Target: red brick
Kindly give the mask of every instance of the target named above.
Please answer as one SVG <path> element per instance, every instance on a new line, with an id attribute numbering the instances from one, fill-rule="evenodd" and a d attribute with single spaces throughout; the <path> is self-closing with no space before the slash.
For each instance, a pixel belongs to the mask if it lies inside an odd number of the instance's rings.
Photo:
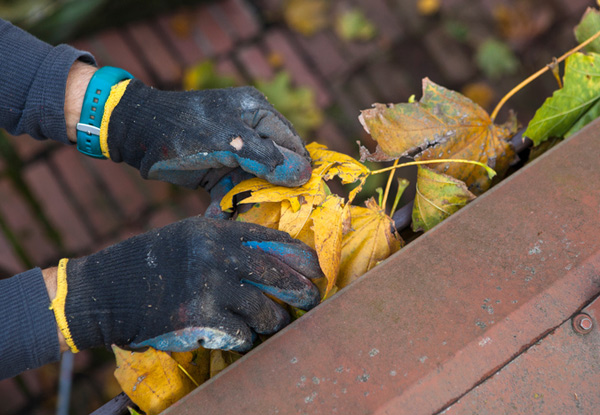
<path id="1" fill-rule="evenodd" d="M 0 381 L 0 402 L 2 402 L 2 409 L 3 413 L 7 414 L 18 413 L 20 409 L 27 404 L 27 400 L 25 395 L 21 391 L 15 379 L 7 379 Z"/>
<path id="2" fill-rule="evenodd" d="M 370 108 L 373 103 L 380 101 L 377 96 L 375 92 L 370 84 L 367 79 L 360 75 L 356 75 L 349 81 L 348 85 L 350 89 L 356 100 L 356 102 L 362 110 L 363 109 Z"/>
<path id="3" fill-rule="evenodd" d="M 164 208 L 157 211 L 152 214 L 147 224 L 151 230 L 152 229 L 159 228 L 175 222 L 182 218 L 178 215 L 170 208 Z"/>
<path id="4" fill-rule="evenodd" d="M 99 53 L 97 53 L 96 48 L 93 42 L 88 39 L 79 39 L 68 43 L 77 49 L 88 52 L 94 56 L 99 66 L 103 66 L 104 64 L 101 59 Z"/>
<path id="5" fill-rule="evenodd" d="M 238 49 L 237 55 L 240 62 L 244 67 L 250 76 L 255 80 L 266 80 L 272 78 L 274 74 L 273 68 L 271 66 L 261 50 L 255 45 L 249 45 Z"/>
<path id="6" fill-rule="evenodd" d="M 9 277 L 25 270 L 25 268 L 20 262 L 17 258 L 17 256 L 13 249 L 11 245 L 2 233 L 0 233 L 0 268 L 8 274 L 0 274 L 0 278 Z"/>
<path id="7" fill-rule="evenodd" d="M 334 91 L 334 95 L 336 99 L 335 103 L 336 102 L 342 110 L 345 115 L 347 119 L 346 122 L 350 124 L 348 125 L 353 127 L 356 125 L 355 129 L 357 130 L 360 126 L 358 122 L 357 118 L 360 114 L 360 110 L 364 109 L 355 102 L 354 97 L 350 94 L 348 90 L 348 86 L 344 83 L 345 84 L 333 84 L 332 87 Z"/>
<path id="8" fill-rule="evenodd" d="M 57 170 L 75 198 L 82 208 L 81 215 L 87 217 L 90 224 L 98 236 L 103 237 L 115 229 L 118 225 L 118 213 L 110 203 L 91 173 L 90 168 L 86 164 L 86 159 L 74 148 L 65 148 L 53 153 L 52 160 Z"/>
<path id="9" fill-rule="evenodd" d="M 24 178 L 37 199 L 41 204 L 45 213 L 51 222 L 59 232 L 65 246 L 70 252 L 77 253 L 83 252 L 92 244 L 92 239 L 77 212 L 68 198 L 63 192 L 60 186 L 49 167 L 46 163 L 38 162 L 27 167 L 24 172 Z"/>
<path id="10" fill-rule="evenodd" d="M 475 73 L 475 69 L 471 59 L 456 40 L 447 35 L 442 27 L 430 31 L 425 35 L 424 42 L 431 58 L 435 61 L 448 82 L 455 83 L 463 83 L 469 80 Z"/>
<path id="11" fill-rule="evenodd" d="M 140 175 L 139 180 L 136 176 L 136 181 L 142 192 L 152 203 L 156 204 L 160 204 L 169 201 L 171 197 L 172 191 L 172 185 L 166 182 L 159 181 L 155 180 L 143 180 Z"/>
<path id="12" fill-rule="evenodd" d="M 371 22 L 377 27 L 378 35 L 383 37 L 387 42 L 391 42 L 402 35 L 402 27 L 390 8 L 384 0 L 358 0 L 362 5 L 362 11 Z"/>
<path id="13" fill-rule="evenodd" d="M 426 20 L 417 10 L 417 1 L 395 0 L 391 0 L 391 7 L 394 11 L 396 16 L 400 17 L 402 26 L 408 31 L 412 33 L 419 33 L 424 26 Z"/>
<path id="14" fill-rule="evenodd" d="M 103 32 L 96 38 L 92 39 L 93 46 L 96 46 L 97 54 L 102 62 L 108 65 L 116 66 L 124 69 L 128 71 L 137 78 L 147 84 L 153 84 L 152 79 L 144 67 L 142 62 L 136 57 L 131 49 L 124 39 L 121 33 L 116 30 L 108 30 Z"/>
<path id="15" fill-rule="evenodd" d="M 357 145 L 349 140 L 335 124 L 332 120 L 326 120 L 318 129 L 316 133 L 317 141 L 328 146 L 329 149 L 346 154 L 358 153 L 357 149 L 358 149 Z"/>
<path id="16" fill-rule="evenodd" d="M 349 66 L 338 47 L 338 43 L 333 38 L 334 34 L 328 31 L 322 31 L 312 36 L 308 37 L 298 34 L 294 35 L 303 49 L 312 59 L 317 70 L 319 70 L 324 77 L 329 78 L 342 72 Z"/>
<path id="17" fill-rule="evenodd" d="M 410 85 L 402 68 L 398 66 L 394 66 L 390 63 L 382 60 L 376 60 L 367 69 L 369 77 L 377 88 L 382 100 L 386 103 L 392 103 L 405 102 L 410 96 L 415 88 Z"/>
<path id="18" fill-rule="evenodd" d="M 44 266 L 48 265 L 58 257 L 58 250 L 46 236 L 43 231 L 41 224 L 34 218 L 28 205 L 21 197 L 14 188 L 7 180 L 2 180 L 0 184 L 0 213 L 10 229 L 13 231 L 18 240 L 34 263 L 39 266 Z"/>
<path id="19" fill-rule="evenodd" d="M 172 86 L 180 83 L 182 73 L 181 68 L 165 44 L 157 34 L 156 29 L 148 23 L 137 23 L 129 26 L 127 30 L 143 55 L 146 61 L 150 66 L 151 70 L 156 76 L 158 81 L 161 85 Z"/>
<path id="20" fill-rule="evenodd" d="M 245 84 L 245 80 L 238 70 L 233 62 L 230 58 L 223 58 L 218 61 L 216 67 L 217 72 L 219 75 L 232 77 L 235 81 L 237 85 L 241 85 Z"/>
<path id="21" fill-rule="evenodd" d="M 233 41 L 231 37 L 223 28 L 211 12 L 209 7 L 206 5 L 199 8 L 195 13 L 195 23 L 197 32 L 203 36 L 207 43 L 211 55 L 225 53 L 231 50 L 233 46 Z"/>
<path id="22" fill-rule="evenodd" d="M 17 136 L 6 135 L 14 146 L 21 160 L 25 162 L 30 160 L 41 153 L 54 147 L 58 147 L 61 145 L 56 142 L 51 140 L 37 140 L 28 135 L 25 134 Z"/>
<path id="23" fill-rule="evenodd" d="M 237 40 L 246 40 L 258 35 L 260 28 L 258 17 L 247 2 L 243 0 L 225 0 L 213 5 L 225 18 L 229 27 L 234 29 Z"/>
<path id="24" fill-rule="evenodd" d="M 158 18 L 157 22 L 179 55 L 182 62 L 185 66 L 192 66 L 197 64 L 204 59 L 205 55 L 195 40 L 191 28 L 188 30 L 176 30 L 177 20 L 182 20 L 184 25 L 192 25 L 191 17 L 189 15 L 189 11 L 183 11 L 176 14 L 168 16 L 162 16 Z"/>
<path id="25" fill-rule="evenodd" d="M 197 191 L 199 192 L 190 193 L 185 196 L 179 201 L 178 205 L 183 211 L 186 217 L 195 216 L 199 215 L 204 213 L 210 202 L 210 198 L 207 192 L 203 191 Z"/>
<path id="26" fill-rule="evenodd" d="M 284 62 L 284 67 L 291 73 L 294 80 L 297 84 L 306 86 L 314 90 L 316 96 L 317 104 L 321 107 L 327 107 L 331 102 L 331 98 L 326 91 L 324 86 L 315 76 L 311 70 L 302 59 L 299 53 L 292 45 L 284 32 L 278 29 L 275 29 L 268 32 L 265 36 L 265 41 L 268 48 L 271 52 L 275 52 L 282 55 Z"/>
<path id="27" fill-rule="evenodd" d="M 148 206 L 148 201 L 140 189 L 139 183 L 142 179 L 137 179 L 134 175 L 139 176 L 139 173 L 131 167 L 123 163 L 117 163 L 107 160 L 89 159 L 88 162 L 95 168 L 119 206 L 124 215 L 127 220 L 134 220 L 139 218 L 143 212 Z"/>

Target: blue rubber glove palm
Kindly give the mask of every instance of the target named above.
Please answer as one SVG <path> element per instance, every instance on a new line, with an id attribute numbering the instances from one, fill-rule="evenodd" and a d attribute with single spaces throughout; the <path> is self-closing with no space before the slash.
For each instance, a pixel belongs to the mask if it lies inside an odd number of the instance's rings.
<path id="1" fill-rule="evenodd" d="M 263 294 L 268 294 L 300 309 L 311 309 L 320 301 L 318 290 L 309 280 L 322 276 L 315 251 L 284 233 L 248 223 L 193 217 L 132 238 L 86 257 L 69 260 L 66 265 L 62 291 L 60 273 L 58 292 L 66 292 L 63 307 L 54 306 L 59 327 L 66 338 L 72 339 L 72 348 L 78 350 L 103 345 L 128 345 L 135 348 L 147 346 L 169 351 L 188 351 L 200 347 L 244 351 L 251 347 L 255 334 L 271 334 L 284 327 L 289 321 L 287 311 Z"/>

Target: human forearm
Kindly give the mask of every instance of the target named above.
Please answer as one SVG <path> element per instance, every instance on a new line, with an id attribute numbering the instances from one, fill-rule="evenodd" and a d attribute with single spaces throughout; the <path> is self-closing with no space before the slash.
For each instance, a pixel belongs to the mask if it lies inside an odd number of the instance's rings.
<path id="1" fill-rule="evenodd" d="M 0 379 L 11 377 L 29 369 L 35 368 L 60 359 L 60 349 L 54 315 L 49 308 L 50 303 L 48 293 L 41 270 L 37 268 L 22 273 L 8 279 L 0 280 L 0 314 L 2 318 L 0 322 Z"/>
<path id="2" fill-rule="evenodd" d="M 79 51 L 67 45 L 52 46 L 39 40 L 8 22 L 0 19 L 0 74 L 0 128 L 5 128 L 12 134 L 28 134 L 38 139 L 49 138 L 69 144 L 65 120 L 65 91 L 69 72 L 75 61 L 83 60 L 93 64 L 94 60 L 90 54 Z"/>
<path id="3" fill-rule="evenodd" d="M 67 135 L 70 142 L 77 143 L 77 135 L 76 126 L 80 119 L 81 112 L 83 101 L 87 87 L 93 74 L 98 69 L 91 65 L 76 60 L 70 69 L 66 84 L 64 109 Z"/>

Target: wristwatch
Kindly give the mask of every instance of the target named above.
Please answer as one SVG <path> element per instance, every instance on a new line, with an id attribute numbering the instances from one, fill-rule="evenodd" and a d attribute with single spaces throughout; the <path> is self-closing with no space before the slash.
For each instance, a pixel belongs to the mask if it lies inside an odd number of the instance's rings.
<path id="1" fill-rule="evenodd" d="M 107 159 L 102 153 L 100 142 L 100 127 L 105 105 L 113 86 L 124 80 L 134 78 L 130 73 L 120 68 L 105 66 L 96 71 L 93 75 L 89 83 L 85 94 L 81 112 L 80 120 L 76 127 L 77 133 L 77 149 L 82 153 L 94 158 Z"/>

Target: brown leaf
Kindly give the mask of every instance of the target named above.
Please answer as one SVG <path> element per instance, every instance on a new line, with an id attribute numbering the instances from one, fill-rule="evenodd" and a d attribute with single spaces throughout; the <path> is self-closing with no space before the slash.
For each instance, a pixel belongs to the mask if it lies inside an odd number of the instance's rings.
<path id="1" fill-rule="evenodd" d="M 343 288 L 374 267 L 375 265 L 400 249 L 403 241 L 394 229 L 394 222 L 379 206 L 374 199 L 368 199 L 366 203 L 366 208 L 355 206 L 350 207 L 351 226 L 352 230 L 343 236 L 342 245 L 341 264 L 337 283 L 338 287 Z"/>
<path id="2" fill-rule="evenodd" d="M 515 153 L 508 140 L 513 134 L 517 123 L 513 121 L 501 126 L 494 125 L 486 111 L 470 100 L 459 93 L 446 89 L 425 78 L 423 82 L 423 96 L 419 102 L 389 105 L 374 104 L 374 109 L 363 110 L 359 118 L 364 127 L 378 143 L 377 151 L 373 154 L 368 154 L 364 149 L 361 154 L 371 160 L 391 160 L 407 155 L 416 155 L 415 159 L 424 160 L 447 158 L 464 159 L 482 162 L 494 169 L 499 175 L 503 174 L 515 158 Z M 492 185 L 486 171 L 479 166 L 461 163 L 448 163 L 432 166 L 435 170 L 445 173 L 465 182 L 473 193 L 480 194 Z"/>
<path id="3" fill-rule="evenodd" d="M 115 375 L 124 392 L 148 415 L 158 414 L 195 388 L 194 384 L 184 372 L 178 367 L 178 363 L 167 353 L 150 348 L 143 352 L 127 351 L 113 346 L 117 364 Z"/>
<path id="4" fill-rule="evenodd" d="M 412 216 L 412 226 L 414 231 L 422 230 L 427 231 L 464 206 L 469 202 L 475 199 L 475 195 L 468 190 L 463 182 L 423 166 L 419 166 L 416 187 L 416 193 Z"/>

